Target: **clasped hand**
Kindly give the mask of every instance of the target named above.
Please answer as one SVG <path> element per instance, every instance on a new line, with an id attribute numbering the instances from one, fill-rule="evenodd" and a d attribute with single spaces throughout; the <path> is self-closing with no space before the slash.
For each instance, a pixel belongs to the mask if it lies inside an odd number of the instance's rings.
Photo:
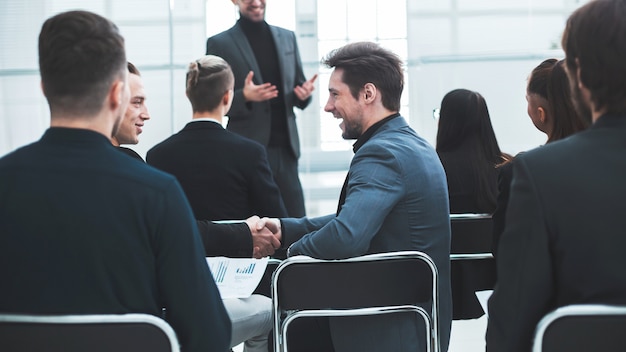
<path id="1" fill-rule="evenodd" d="M 261 219 L 257 216 L 253 216 L 245 220 L 252 234 L 253 254 L 253 258 L 261 258 L 272 255 L 275 251 L 281 247 L 281 236 L 282 238 L 280 220 L 273 218 L 272 219 L 265 217 Z"/>

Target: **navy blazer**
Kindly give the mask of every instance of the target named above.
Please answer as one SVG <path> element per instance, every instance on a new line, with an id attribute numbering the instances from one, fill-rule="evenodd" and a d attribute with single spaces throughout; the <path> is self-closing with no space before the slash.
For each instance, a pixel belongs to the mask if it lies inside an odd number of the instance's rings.
<path id="1" fill-rule="evenodd" d="M 147 151 L 147 163 L 176 176 L 186 194 L 196 218 L 204 220 L 222 220 L 245 219 L 253 215 L 279 217 L 287 215 L 278 187 L 274 181 L 264 147 L 251 140 L 226 130 L 216 122 L 208 121 L 191 121 L 183 129 Z"/>
<path id="2" fill-rule="evenodd" d="M 225 351 L 229 348 L 231 324 L 207 265 L 197 227 L 188 204 L 175 178 L 119 152 L 104 135 L 92 131 L 66 128 L 50 128 L 39 141 L 0 158 L 0 283 L 0 311 L 8 313 L 52 314 L 107 314 L 144 313 L 161 316 L 163 307 L 167 308 L 167 318 L 185 351 Z"/>
<path id="3" fill-rule="evenodd" d="M 450 281 L 450 237 L 449 204 L 446 177 L 441 163 L 434 149 L 427 141 L 417 135 L 401 116 L 384 123 L 355 154 L 350 165 L 345 201 L 338 216 L 332 215 L 311 219 L 282 219 L 284 245 L 291 244 L 290 255 L 301 254 L 324 259 L 335 259 L 353 257 L 371 253 L 411 250 L 423 251 L 433 258 L 439 272 L 440 312 L 439 318 L 442 350 L 447 350 L 452 316 Z M 397 329 L 389 329 L 395 318 L 380 318 L 370 320 L 362 319 L 355 325 L 354 320 L 342 319 L 343 323 L 331 319 L 333 342 L 337 351 L 358 350 L 383 351 L 414 349 L 417 343 L 411 338 L 416 330 L 399 328 L 395 320 Z M 372 340 L 372 336 L 382 336 L 380 339 Z M 355 331 L 354 326 L 359 326 L 359 332 Z"/>
<path id="4" fill-rule="evenodd" d="M 498 277 L 494 292 L 489 301 L 489 318 L 486 339 L 487 351 L 530 351 L 536 326 L 543 316 L 556 308 L 570 304 L 587 303 L 626 305 L 626 256 L 624 252 L 626 245 L 626 208 L 623 203 L 626 198 L 626 116 L 606 115 L 599 118 L 589 129 L 517 156 L 513 165 L 513 176 L 504 232 L 501 236 L 496 260 Z"/>
<path id="5" fill-rule="evenodd" d="M 265 83 L 252 49 L 238 22 L 228 30 L 207 39 L 206 54 L 218 55 L 228 62 L 232 68 L 235 79 L 235 92 L 232 106 L 228 114 L 229 119 L 227 128 L 232 131 L 256 141 L 265 146 L 269 143 L 271 128 L 270 101 L 246 102 L 243 96 L 243 87 L 246 77 L 250 71 L 254 72 L 253 83 L 258 84 Z M 306 108 L 311 101 L 311 97 L 303 101 L 297 98 L 293 90 L 297 86 L 301 85 L 306 81 L 296 39 L 294 32 L 278 27 L 269 25 L 275 43 L 282 82 L 276 87 L 282 91 L 284 96 L 288 131 L 291 148 L 297 159 L 300 155 L 300 145 L 297 127 L 293 110 L 294 106 L 302 109 Z"/>

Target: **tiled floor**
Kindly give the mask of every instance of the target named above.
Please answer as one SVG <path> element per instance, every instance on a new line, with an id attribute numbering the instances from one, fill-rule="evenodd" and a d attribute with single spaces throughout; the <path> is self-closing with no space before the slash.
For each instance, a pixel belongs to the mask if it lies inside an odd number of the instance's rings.
<path id="1" fill-rule="evenodd" d="M 478 319 L 453 321 L 452 325 L 451 338 L 448 352 L 481 352 L 485 351 L 485 342 L 484 338 L 487 324 L 487 317 L 484 316 Z M 243 352 L 243 345 L 239 345 L 232 350 L 235 352 Z"/>

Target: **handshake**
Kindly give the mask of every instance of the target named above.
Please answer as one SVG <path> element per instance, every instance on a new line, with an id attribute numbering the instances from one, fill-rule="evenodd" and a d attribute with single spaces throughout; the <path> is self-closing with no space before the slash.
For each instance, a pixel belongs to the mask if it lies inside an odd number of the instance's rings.
<path id="1" fill-rule="evenodd" d="M 281 223 L 279 219 L 275 218 L 260 218 L 257 216 L 253 216 L 245 220 L 251 232 L 253 251 L 253 258 L 260 258 L 272 255 L 275 251 L 281 247 L 281 240 L 282 236 L 281 231 Z"/>

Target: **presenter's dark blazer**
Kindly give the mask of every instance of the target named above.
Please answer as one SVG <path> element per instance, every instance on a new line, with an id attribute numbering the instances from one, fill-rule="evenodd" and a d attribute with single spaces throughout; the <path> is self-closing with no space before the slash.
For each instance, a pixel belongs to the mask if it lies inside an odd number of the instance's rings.
<path id="1" fill-rule="evenodd" d="M 41 140 L 0 158 L 0 305 L 0 312 L 35 314 L 105 314 L 144 313 L 161 316 L 163 307 L 167 308 L 167 318 L 185 351 L 226 351 L 230 343 L 231 324 L 202 252 L 202 245 L 191 210 L 179 185 L 175 178 L 137 161 L 119 152 L 103 134 L 88 130 L 54 127 L 46 131 Z"/>
<path id="2" fill-rule="evenodd" d="M 234 220 L 245 219 L 253 215 L 279 217 L 287 215 L 279 190 L 273 179 L 264 147 L 251 140 L 228 131 L 216 122 L 208 121 L 191 121 L 181 131 L 150 149 L 147 154 L 147 163 L 176 176 L 186 194 L 197 219 L 208 220 Z"/>
<path id="3" fill-rule="evenodd" d="M 250 71 L 254 72 L 253 83 L 258 84 L 265 83 L 253 51 L 240 25 L 236 23 L 233 27 L 223 32 L 211 37 L 207 41 L 206 54 L 210 54 L 220 56 L 229 63 L 232 68 L 235 78 L 235 93 L 232 106 L 228 113 L 229 119 L 227 129 L 254 140 L 265 146 L 269 144 L 271 128 L 270 102 L 246 102 L 243 96 L 243 87 L 246 77 Z M 297 86 L 302 85 L 306 80 L 303 70 L 296 39 L 294 32 L 278 27 L 269 25 L 276 46 L 279 69 L 282 80 L 281 84 L 277 84 L 277 88 L 283 92 L 284 97 L 290 145 L 295 157 L 300 158 L 300 145 L 297 127 L 293 110 L 294 106 L 302 109 L 306 108 L 311 101 L 310 97 L 303 101 L 297 98 L 293 90 Z"/>
<path id="4" fill-rule="evenodd" d="M 487 351 L 529 351 L 536 325 L 545 314 L 559 307 L 571 304 L 588 303 L 626 305 L 626 204 L 626 116 L 606 115 L 599 118 L 589 129 L 517 156 L 513 165 L 513 177 L 504 233 L 500 239 L 497 259 L 498 280 L 489 304 L 489 316 L 486 340 Z"/>

